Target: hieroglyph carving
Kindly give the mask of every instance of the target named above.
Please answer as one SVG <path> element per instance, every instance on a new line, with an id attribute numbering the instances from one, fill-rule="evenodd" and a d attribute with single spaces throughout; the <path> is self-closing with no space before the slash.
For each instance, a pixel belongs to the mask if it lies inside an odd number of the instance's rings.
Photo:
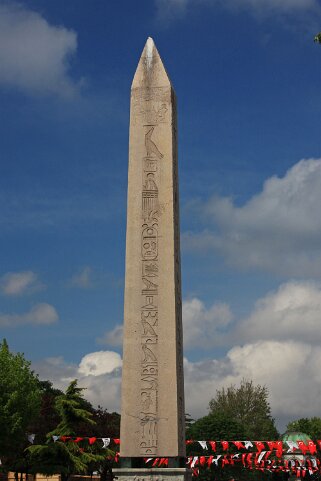
<path id="1" fill-rule="evenodd" d="M 134 112 L 134 122 L 141 121 L 145 131 L 145 137 L 144 142 L 146 154 L 142 159 L 142 216 L 141 249 L 142 274 L 141 291 L 142 298 L 141 309 L 141 343 L 142 347 L 141 358 L 140 394 L 141 399 L 140 406 L 140 453 L 144 456 L 157 455 L 158 439 L 158 420 L 159 416 L 158 409 L 158 318 L 159 254 L 158 246 L 160 223 L 159 195 L 160 163 L 164 156 L 155 140 L 156 129 L 159 124 L 165 122 L 168 109 L 168 92 L 158 88 L 153 90 L 136 91 L 133 98 Z"/>
<path id="2" fill-rule="evenodd" d="M 135 96 L 134 94 L 132 109 L 133 109 L 133 117 L 134 125 L 139 122 L 140 117 L 145 125 L 156 125 L 167 122 L 168 103 L 168 99 L 170 95 L 170 88 L 158 87 L 151 87 L 153 88 L 139 89 L 134 89 Z"/>

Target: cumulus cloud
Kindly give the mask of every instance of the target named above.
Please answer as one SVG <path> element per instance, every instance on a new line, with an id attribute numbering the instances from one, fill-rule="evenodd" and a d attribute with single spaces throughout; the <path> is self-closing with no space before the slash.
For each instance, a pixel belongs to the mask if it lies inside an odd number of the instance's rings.
<path id="1" fill-rule="evenodd" d="M 195 419 L 206 414 L 209 401 L 215 394 L 217 389 L 234 384 L 239 384 L 243 377 L 253 379 L 254 383 L 266 385 L 269 391 L 272 411 L 277 420 L 279 429 L 283 430 L 287 422 L 296 418 L 318 415 L 320 409 L 319 404 L 319 398 L 321 387 L 321 375 L 319 367 L 321 360 L 321 346 L 311 346 L 306 343 L 290 341 L 259 341 L 255 343 L 250 343 L 230 349 L 227 354 L 219 358 L 196 362 L 184 360 L 186 409 Z M 110 351 L 89 353 L 82 359 L 78 365 L 66 363 L 61 357 L 49 358 L 33 364 L 33 369 L 38 372 L 41 378 L 51 380 L 57 388 L 64 389 L 72 379 L 78 378 L 80 386 L 87 389 L 85 393 L 86 398 L 95 405 L 99 404 L 110 410 L 120 411 L 121 364 L 119 355 Z M 97 369 L 91 369 L 93 365 L 97 365 Z M 100 369 L 100 362 L 104 367 Z M 89 369 L 84 367 L 89 365 Z"/>
<path id="2" fill-rule="evenodd" d="M 97 351 L 99 352 L 90 353 L 83 357 L 79 365 L 79 373 L 83 375 L 91 375 L 96 376 L 104 374 L 108 374 L 112 372 L 116 369 L 122 366 L 121 356 L 118 353 L 110 351 Z"/>
<path id="3" fill-rule="evenodd" d="M 98 344 L 102 344 L 115 347 L 120 346 L 122 345 L 123 339 L 123 325 L 121 325 L 117 324 L 112 330 L 106 332 L 103 337 L 97 339 Z"/>
<path id="4" fill-rule="evenodd" d="M 158 11 L 161 16 L 175 14 L 175 13 L 184 11 L 189 7 L 204 5 L 212 7 L 215 6 L 222 6 L 227 9 L 236 10 L 247 10 L 252 13 L 261 15 L 262 14 L 288 14 L 308 12 L 316 13 L 320 11 L 319 6 L 316 0 L 155 0 Z"/>
<path id="5" fill-rule="evenodd" d="M 35 292 L 45 287 L 41 282 L 39 282 L 37 274 L 31 271 L 23 271 L 21 272 L 9 272 L 0 277 L 0 289 L 3 294 L 7 296 L 17 296 L 25 294 Z"/>
<path id="6" fill-rule="evenodd" d="M 39 303 L 34 306 L 27 313 L 19 314 L 8 314 L 0 313 L 0 326 L 5 327 L 16 327 L 22 325 L 33 325 L 37 326 L 44 325 L 50 325 L 58 321 L 59 317 L 57 312 L 55 308 L 51 305 L 46 303 Z"/>
<path id="7" fill-rule="evenodd" d="M 100 351 L 87 354 L 81 360 L 79 365 L 68 363 L 61 357 L 52 357 L 33 363 L 33 369 L 39 374 L 41 379 L 47 379 L 52 381 L 55 387 L 64 390 L 72 379 L 78 379 L 78 383 L 80 387 L 86 388 L 85 397 L 96 406 L 100 405 L 112 411 L 120 411 L 120 405 L 121 367 L 121 359 L 118 353 L 110 351 Z"/>
<path id="8" fill-rule="evenodd" d="M 209 400 L 216 395 L 216 390 L 232 384 L 239 384 L 242 378 L 252 379 L 255 383 L 267 386 L 270 394 L 270 401 L 273 415 L 277 420 L 279 429 L 283 430 L 289 421 L 296 418 L 314 416 L 320 414 L 319 400 L 321 385 L 321 377 L 319 369 L 319 365 L 321 358 L 321 349 L 318 345 L 313 347 L 305 343 L 290 341 L 260 341 L 256 343 L 233 347 L 223 358 L 192 363 L 186 360 L 185 361 L 186 410 L 195 417 L 204 416 Z"/>
<path id="9" fill-rule="evenodd" d="M 222 335 L 229 326 L 233 316 L 228 305 L 223 303 L 214 303 L 208 310 L 199 298 L 193 298 L 183 302 L 182 311 L 183 317 L 184 339 L 184 347 L 189 348 L 200 347 L 204 348 L 213 347 L 213 345 L 217 345 Z"/>
<path id="10" fill-rule="evenodd" d="M 235 337 L 249 340 L 266 339 L 289 340 L 289 339 L 311 343 L 320 343 L 321 339 L 321 289 L 319 284 L 310 282 L 301 282 L 293 281 L 281 285 L 276 292 L 272 292 L 257 301 L 253 310 L 249 317 L 239 324 Z"/>
<path id="11" fill-rule="evenodd" d="M 183 239 L 185 247 L 195 249 L 213 249 L 222 253 L 230 264 L 243 268 L 257 268 L 288 276 L 310 277 L 319 276 L 321 268 L 321 217 L 319 213 L 319 207 L 321 200 L 321 159 L 305 159 L 300 161 L 287 171 L 283 178 L 274 176 L 266 180 L 261 191 L 242 206 L 238 206 L 229 198 L 213 198 L 201 209 L 206 215 L 206 219 L 210 224 L 206 230 L 201 233 L 185 233 Z"/>
<path id="12" fill-rule="evenodd" d="M 70 286 L 83 289 L 87 289 L 92 287 L 93 286 L 92 275 L 92 271 L 91 267 L 87 266 L 85 266 L 81 271 L 75 274 L 72 278 L 70 282 Z"/>
<path id="13" fill-rule="evenodd" d="M 0 5 L 0 84 L 17 88 L 27 93 L 40 94 L 56 94 L 64 96 L 73 96 L 79 88 L 69 75 L 71 57 L 77 52 L 77 36 L 75 32 L 62 26 L 51 25 L 38 13 L 28 9 L 19 4 L 13 2 Z"/>
<path id="14" fill-rule="evenodd" d="M 268 293 L 256 301 L 249 315 L 242 319 L 236 319 L 227 304 L 214 303 L 208 310 L 200 299 L 196 298 L 183 303 L 184 346 L 188 349 L 196 347 L 211 348 L 218 346 L 230 347 L 236 343 L 245 342 L 255 342 L 263 340 L 283 341 L 290 340 L 312 344 L 321 343 L 321 287 L 320 283 L 309 281 L 290 281 L 279 286 L 277 290 Z"/>
<path id="15" fill-rule="evenodd" d="M 182 313 L 184 333 L 184 347 L 188 349 L 198 347 L 209 348 L 220 343 L 221 339 L 229 325 L 233 317 L 230 309 L 227 304 L 218 302 L 213 304 L 207 309 L 202 301 L 196 297 L 188 300 L 183 300 Z M 118 324 L 111 330 L 106 332 L 103 337 L 97 339 L 97 343 L 115 347 L 121 346 L 123 341 L 123 326 Z"/>

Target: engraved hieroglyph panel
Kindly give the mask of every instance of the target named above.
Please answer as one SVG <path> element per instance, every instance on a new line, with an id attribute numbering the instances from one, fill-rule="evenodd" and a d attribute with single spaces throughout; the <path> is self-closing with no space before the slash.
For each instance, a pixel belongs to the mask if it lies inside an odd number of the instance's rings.
<path id="1" fill-rule="evenodd" d="M 169 101 L 171 95 L 171 91 L 170 87 L 157 88 L 135 89 L 132 90 L 132 102 L 131 106 L 132 110 L 132 117 L 134 124 L 139 123 L 154 125 L 168 122 Z"/>

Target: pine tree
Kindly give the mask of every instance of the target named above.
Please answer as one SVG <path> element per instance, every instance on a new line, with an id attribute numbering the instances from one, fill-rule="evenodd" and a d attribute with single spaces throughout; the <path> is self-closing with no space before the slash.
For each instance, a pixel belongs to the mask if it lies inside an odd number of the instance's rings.
<path id="1" fill-rule="evenodd" d="M 62 481 L 67 481 L 71 474 L 75 474 L 86 473 L 89 465 L 103 463 L 106 457 L 113 453 L 109 450 L 104 449 L 104 454 L 97 453 L 96 450 L 84 444 L 76 443 L 71 440 L 63 441 L 58 439 L 54 442 L 54 436 L 76 437 L 77 433 L 77 427 L 81 424 L 85 424 L 90 425 L 94 424 L 93 415 L 89 410 L 84 407 L 84 400 L 82 394 L 83 388 L 77 387 L 77 379 L 70 383 L 65 393 L 57 398 L 55 407 L 60 418 L 60 422 L 54 430 L 47 434 L 47 442 L 43 445 L 33 445 L 28 448 L 33 472 L 39 472 L 46 475 L 60 474 Z"/>

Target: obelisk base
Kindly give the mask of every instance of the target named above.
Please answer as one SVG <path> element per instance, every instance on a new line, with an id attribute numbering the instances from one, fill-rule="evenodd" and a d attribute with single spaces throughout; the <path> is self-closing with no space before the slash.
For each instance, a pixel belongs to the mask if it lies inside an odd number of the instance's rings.
<path id="1" fill-rule="evenodd" d="M 162 468 L 119 468 L 113 469 L 113 473 L 116 477 L 118 481 L 192 481 L 192 471 L 187 468 Z"/>

